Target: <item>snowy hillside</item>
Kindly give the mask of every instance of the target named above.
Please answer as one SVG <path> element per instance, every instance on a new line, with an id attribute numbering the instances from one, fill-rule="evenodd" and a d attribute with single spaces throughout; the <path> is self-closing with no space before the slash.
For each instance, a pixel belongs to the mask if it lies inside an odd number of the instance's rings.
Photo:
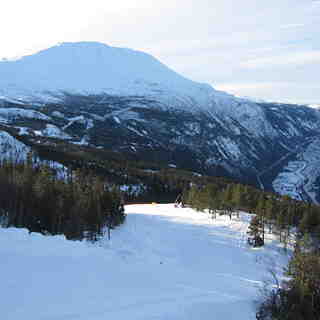
<path id="1" fill-rule="evenodd" d="M 296 157 L 285 166 L 273 182 L 274 190 L 281 195 L 287 194 L 299 200 L 306 200 L 311 199 L 315 204 L 319 204 L 317 199 L 318 193 L 317 182 L 320 172 L 319 164 L 320 156 L 320 141 L 319 137 L 315 137 L 305 144 L 300 152 L 296 154 Z"/>
<path id="2" fill-rule="evenodd" d="M 20 118 L 36 119 L 43 120 L 50 120 L 50 118 L 40 112 L 34 110 L 30 110 L 15 108 L 9 108 L 11 109 L 5 108 L 0 108 L 0 116 L 1 122 L 8 122 L 13 121 Z"/>
<path id="3" fill-rule="evenodd" d="M 95 42 L 80 42 L 76 43 L 64 43 L 14 61 L 0 61 L 0 93 L 4 99 L 16 99 L 32 101 L 59 101 L 65 92 L 76 94 L 100 94 L 105 93 L 110 95 L 133 96 L 146 96 L 157 99 L 157 105 L 166 108 L 182 109 L 186 111 L 199 110 L 210 112 L 232 112 L 236 116 L 239 112 L 245 121 L 244 114 L 248 117 L 257 116 L 257 122 L 262 115 L 260 108 L 246 100 L 239 99 L 227 93 L 215 90 L 210 85 L 194 82 L 178 74 L 147 53 L 124 48 L 118 48 Z"/>
<path id="4" fill-rule="evenodd" d="M 81 42 L 77 43 L 64 43 L 30 56 L 26 56 L 14 61 L 0 61 L 1 74 L 6 75 L 0 79 L 0 87 L 5 90 L 6 96 L 15 90 L 8 87 L 10 83 L 15 83 L 16 90 L 28 93 L 46 91 L 72 90 L 79 92 L 99 93 L 110 89 L 117 93 L 124 89 L 126 94 L 141 94 L 141 90 L 147 88 L 143 86 L 150 86 L 149 90 L 160 85 L 179 90 L 185 90 L 195 84 L 179 75 L 162 64 L 151 56 L 145 53 L 128 49 L 112 47 L 101 43 L 89 42 Z"/>
<path id="5" fill-rule="evenodd" d="M 56 320 L 75 319 L 94 320 L 116 319 L 148 320 L 177 319 L 185 320 L 192 319 L 246 320 L 255 319 L 254 307 L 253 303 L 263 279 L 268 276 L 267 269 L 276 261 L 275 269 L 278 273 L 287 261 L 276 241 L 269 239 L 265 248 L 256 250 L 246 247 L 246 232 L 249 216 L 243 213 L 240 218 L 231 220 L 223 216 L 213 221 L 206 214 L 187 209 L 176 208 L 170 205 L 133 205 L 125 207 L 128 215 L 125 225 L 112 232 L 112 240 L 103 239 L 96 245 L 80 242 L 66 241 L 62 236 L 48 237 L 17 229 L 0 229 L 0 240 L 2 244 L 0 249 L 2 282 L 1 318 L 6 320 L 29 319 L 52 319 Z"/>
<path id="6" fill-rule="evenodd" d="M 25 145 L 16 139 L 6 132 L 4 131 L 0 131 L 0 160 L 7 160 L 12 159 L 15 161 L 22 161 L 26 160 L 28 152 L 30 151 L 30 148 Z"/>

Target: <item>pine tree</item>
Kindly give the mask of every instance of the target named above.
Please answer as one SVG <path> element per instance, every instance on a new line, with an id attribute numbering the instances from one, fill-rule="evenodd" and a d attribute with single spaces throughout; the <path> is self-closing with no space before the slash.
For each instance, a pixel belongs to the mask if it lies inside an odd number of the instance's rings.
<path id="1" fill-rule="evenodd" d="M 251 220 L 250 224 L 248 228 L 248 232 L 247 232 L 249 236 L 248 240 L 249 244 L 253 245 L 255 247 L 259 247 L 264 245 L 264 241 L 262 237 L 263 227 L 261 220 L 258 216 L 254 216 Z"/>
<path id="2" fill-rule="evenodd" d="M 312 311 L 311 315 L 320 315 L 320 258 L 319 253 L 314 250 L 314 245 L 310 236 L 306 234 L 301 239 L 296 242 L 294 254 L 288 266 L 287 273 L 292 278 L 289 282 L 289 288 L 297 294 L 299 298 L 299 303 L 303 309 L 307 308 Z"/>

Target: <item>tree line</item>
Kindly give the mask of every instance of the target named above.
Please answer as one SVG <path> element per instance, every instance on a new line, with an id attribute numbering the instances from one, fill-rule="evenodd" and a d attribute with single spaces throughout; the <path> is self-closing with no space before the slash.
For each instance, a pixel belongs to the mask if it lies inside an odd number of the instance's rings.
<path id="1" fill-rule="evenodd" d="M 314 204 L 295 200 L 289 197 L 262 191 L 249 186 L 234 183 L 226 184 L 222 187 L 211 183 L 205 185 L 193 185 L 183 193 L 183 202 L 197 210 L 207 209 L 214 220 L 219 215 L 225 214 L 232 218 L 238 215 L 240 210 L 246 211 L 254 214 L 248 229 L 248 242 L 254 246 L 263 246 L 266 233 L 271 233 L 277 236 L 286 249 L 291 240 L 294 245 L 294 251 L 285 273 L 290 280 L 275 284 L 274 288 L 267 292 L 258 308 L 256 316 L 257 320 L 320 320 L 320 207 Z"/>
<path id="2" fill-rule="evenodd" d="M 114 228 L 124 222 L 125 216 L 122 198 L 120 192 L 114 187 L 108 186 L 105 181 L 89 172 L 77 170 L 69 170 L 63 179 L 57 177 L 55 167 L 35 162 L 30 156 L 24 163 L 17 163 L 13 161 L 5 161 L 0 164 L 0 219 L 2 227 L 11 227 L 26 228 L 31 232 L 38 232 L 51 235 L 64 234 L 67 239 L 80 239 L 97 240 L 107 230 Z"/>
<path id="3" fill-rule="evenodd" d="M 256 316 L 256 320 L 318 320 L 320 317 L 320 256 L 318 239 L 308 233 L 298 233 L 294 248 L 294 252 L 284 273 L 290 278 L 282 283 L 276 282 L 273 288 L 265 293 L 263 301 L 259 304 Z"/>
<path id="4" fill-rule="evenodd" d="M 52 139 L 51 143 L 46 143 L 34 144 L 29 141 L 27 136 L 17 136 L 22 142 L 30 146 L 41 159 L 56 161 L 73 170 L 89 171 L 115 185 L 124 185 L 129 186 L 145 185 L 144 192 L 134 195 L 126 194 L 126 202 L 172 202 L 184 190 L 188 188 L 190 181 L 197 184 L 210 182 L 221 185 L 230 180 L 223 177 L 202 176 L 189 171 L 176 168 L 169 168 L 167 164 L 162 162 L 152 162 L 144 161 L 134 155 L 102 149 L 92 148 L 88 146 L 81 146 L 70 144 L 64 141 L 60 141 Z M 45 139 L 42 136 L 37 138 Z"/>

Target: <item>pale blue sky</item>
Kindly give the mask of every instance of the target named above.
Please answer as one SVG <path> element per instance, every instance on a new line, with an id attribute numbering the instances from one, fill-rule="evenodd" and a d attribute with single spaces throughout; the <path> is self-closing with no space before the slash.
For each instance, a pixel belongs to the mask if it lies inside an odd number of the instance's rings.
<path id="1" fill-rule="evenodd" d="M 2 0 L 0 15 L 0 57 L 14 57 L 32 53 L 60 42 L 69 41 L 99 41 L 115 46 L 128 47 L 149 52 L 173 69 L 194 80 L 209 83 L 215 87 L 242 96 L 248 96 L 270 100 L 320 104 L 320 0 L 314 0 L 192 0 L 130 0 L 93 0 L 89 1 L 77 0 L 27 0 Z"/>

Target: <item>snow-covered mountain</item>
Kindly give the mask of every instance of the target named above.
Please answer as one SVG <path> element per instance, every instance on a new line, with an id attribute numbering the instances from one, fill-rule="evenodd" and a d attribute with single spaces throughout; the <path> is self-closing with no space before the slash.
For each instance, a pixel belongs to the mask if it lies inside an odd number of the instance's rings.
<path id="1" fill-rule="evenodd" d="M 307 106 L 309 106 L 309 107 L 317 109 L 320 109 L 320 104 L 312 104 Z"/>
<path id="2" fill-rule="evenodd" d="M 130 49 L 116 48 L 93 42 L 81 42 L 79 43 L 65 43 L 17 60 L 0 62 L 0 123 L 19 129 L 20 135 L 32 135 L 38 137 L 53 137 L 66 140 L 76 144 L 89 145 L 115 151 L 131 153 L 137 158 L 152 161 L 161 161 L 182 168 L 189 169 L 202 173 L 227 175 L 271 189 L 274 187 L 273 180 L 277 178 L 294 156 L 319 135 L 320 115 L 319 110 L 303 106 L 272 103 L 259 103 L 235 97 L 229 94 L 216 90 L 209 85 L 195 82 L 179 75 L 148 54 Z"/>
<path id="3" fill-rule="evenodd" d="M 203 111 L 211 113 L 232 112 L 234 116 L 245 119 L 249 117 L 257 117 L 256 122 L 261 116 L 261 111 L 248 101 L 237 98 L 224 92 L 214 90 L 210 85 L 199 83 L 189 80 L 170 69 L 150 55 L 143 52 L 128 49 L 112 47 L 101 43 L 91 42 L 80 42 L 78 43 L 65 43 L 13 61 L 8 60 L 0 61 L 0 95 L 8 98 L 32 102 L 39 101 L 45 102 L 63 98 L 63 93 L 82 94 L 104 94 L 122 96 L 144 96 L 157 101 L 158 105 L 166 109 L 179 109 L 185 111 Z"/>
<path id="4" fill-rule="evenodd" d="M 210 86 L 196 83 L 183 77 L 171 70 L 151 56 L 145 53 L 128 49 L 111 47 L 104 44 L 92 42 L 81 42 L 79 43 L 65 43 L 20 59 L 12 61 L 5 60 L 0 62 L 0 84 L 1 92 L 5 96 L 29 98 L 42 97 L 45 92 L 58 94 L 64 91 L 80 94 L 99 94 L 104 93 L 122 95 L 158 95 L 162 92 L 170 92 L 174 95 L 180 94 L 189 96 L 197 101 L 206 100 L 213 90 Z"/>

